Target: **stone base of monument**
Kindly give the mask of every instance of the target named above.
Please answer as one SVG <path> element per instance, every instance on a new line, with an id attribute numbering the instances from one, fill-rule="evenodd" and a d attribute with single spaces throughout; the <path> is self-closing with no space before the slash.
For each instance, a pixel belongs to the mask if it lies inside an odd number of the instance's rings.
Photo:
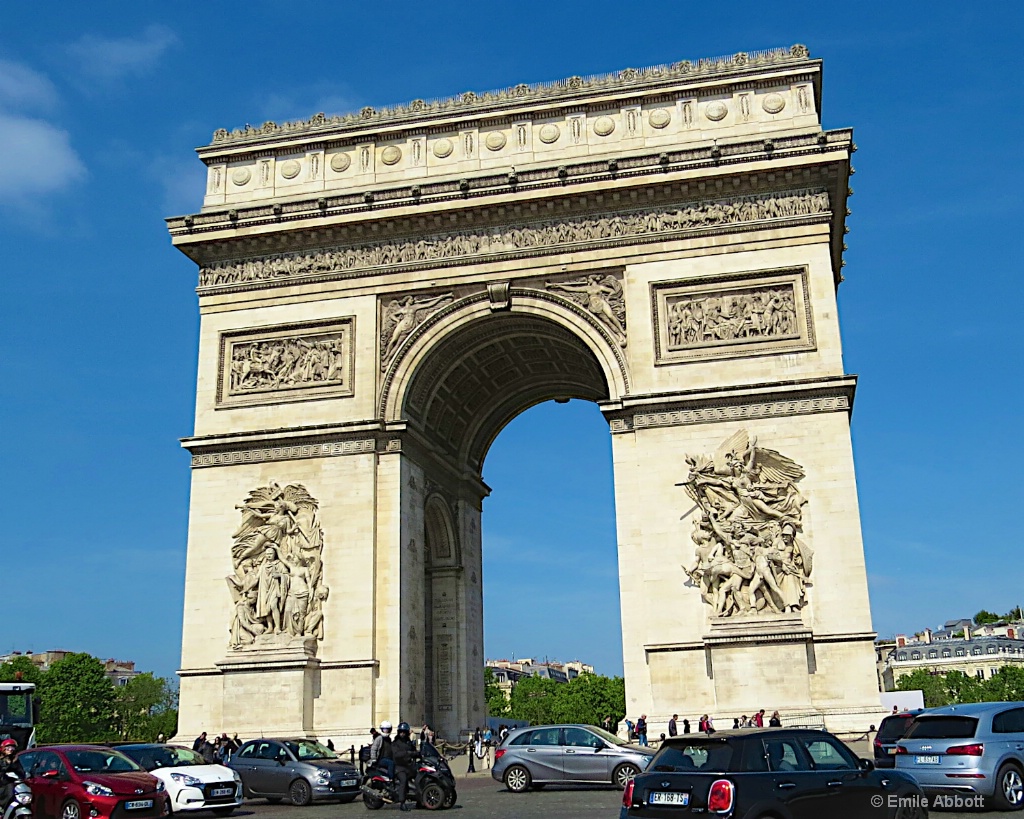
<path id="1" fill-rule="evenodd" d="M 243 650 L 234 651 L 216 664 L 222 675 L 223 695 L 223 724 L 236 727 L 241 735 L 294 736 L 313 735 L 313 702 L 320 689 L 320 661 L 316 658 L 317 642 L 314 638 L 292 637 L 288 635 L 263 635 Z"/>

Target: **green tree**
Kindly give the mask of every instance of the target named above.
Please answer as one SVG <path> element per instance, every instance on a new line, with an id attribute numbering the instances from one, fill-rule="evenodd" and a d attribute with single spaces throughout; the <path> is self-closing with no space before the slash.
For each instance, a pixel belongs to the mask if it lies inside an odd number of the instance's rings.
<path id="1" fill-rule="evenodd" d="M 624 680 L 619 677 L 614 678 L 593 674 L 582 674 L 560 687 L 556 701 L 555 717 L 557 722 L 591 724 L 599 727 L 606 716 L 611 716 L 614 723 L 619 721 L 625 715 L 625 695 Z"/>
<path id="2" fill-rule="evenodd" d="M 100 742 L 109 740 L 116 736 L 111 727 L 115 693 L 114 686 L 106 675 L 103 662 L 85 653 L 76 653 L 54 663 L 44 676 L 40 689 L 42 710 L 39 736 L 40 742 Z"/>
<path id="3" fill-rule="evenodd" d="M 1024 619 L 1024 612 L 1019 605 L 1004 615 L 1003 619 L 1009 622 L 1018 622 Z"/>
<path id="4" fill-rule="evenodd" d="M 980 701 L 1015 702 L 1024 701 L 1024 669 L 1016 666 L 1004 666 L 987 680 L 979 686 L 982 690 L 983 695 Z"/>
<path id="5" fill-rule="evenodd" d="M 0 665 L 0 682 L 14 682 L 18 680 L 18 675 L 20 672 L 22 681 L 39 685 L 43 681 L 44 673 L 28 656 L 18 656 L 9 661 Z"/>
<path id="6" fill-rule="evenodd" d="M 519 720 L 526 720 L 533 724 L 542 724 L 555 722 L 556 704 L 560 689 L 564 685 L 553 680 L 537 676 L 531 676 L 520 679 L 512 689 L 508 717 Z"/>
<path id="7" fill-rule="evenodd" d="M 962 672 L 954 670 L 946 673 L 942 679 L 947 693 L 947 704 L 955 704 L 979 702 L 986 700 L 982 682 L 975 677 L 967 676 Z"/>
<path id="8" fill-rule="evenodd" d="M 133 677 L 124 685 L 117 688 L 114 700 L 113 726 L 120 739 L 152 741 L 161 732 L 171 736 L 163 727 L 169 721 L 165 716 L 168 711 L 174 711 L 173 721 L 176 725 L 175 691 L 166 679 L 155 677 L 150 671 Z"/>
<path id="9" fill-rule="evenodd" d="M 998 615 L 987 610 L 982 609 L 973 616 L 974 623 L 978 625 L 984 625 L 999 622 L 1002 618 Z"/>
<path id="10" fill-rule="evenodd" d="M 492 717 L 504 717 L 508 715 L 509 707 L 509 701 L 504 692 L 495 681 L 493 671 L 490 667 L 484 669 L 485 697 L 488 715 Z"/>
<path id="11" fill-rule="evenodd" d="M 925 706 L 930 708 L 950 704 L 946 687 L 941 676 L 933 674 L 925 669 L 918 669 L 900 678 L 896 685 L 896 690 L 903 691 L 919 690 L 923 692 Z"/>

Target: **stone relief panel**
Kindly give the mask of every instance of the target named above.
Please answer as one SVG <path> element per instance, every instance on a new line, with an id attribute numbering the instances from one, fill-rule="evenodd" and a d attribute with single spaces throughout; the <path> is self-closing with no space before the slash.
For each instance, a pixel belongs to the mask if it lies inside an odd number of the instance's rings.
<path id="1" fill-rule="evenodd" d="M 354 316 L 326 323 L 311 323 L 254 329 L 222 334 L 221 338 L 220 375 L 217 403 L 219 407 L 272 403 L 353 395 L 354 348 L 353 344 Z"/>
<path id="2" fill-rule="evenodd" d="M 449 261 L 475 262 L 482 256 L 520 255 L 524 252 L 548 252 L 570 246 L 632 239 L 663 238 L 667 234 L 695 230 L 711 230 L 737 224 L 822 215 L 830 212 L 829 193 L 817 190 L 801 190 L 792 192 L 762 194 L 710 201 L 700 201 L 668 208 L 651 208 L 608 214 L 526 223 L 516 226 L 428 235 L 416 238 L 334 248 L 317 251 L 235 261 L 219 262 L 200 268 L 199 286 L 204 288 L 255 282 L 275 282 L 301 276 L 334 275 L 383 267 L 402 267 Z"/>
<path id="3" fill-rule="evenodd" d="M 802 532 L 805 500 L 796 486 L 806 475 L 802 466 L 774 450 L 764 448 L 745 430 L 739 430 L 723 442 L 711 456 L 700 454 L 685 458 L 690 468 L 688 479 L 680 484 L 697 506 L 692 536 L 695 547 L 695 561 L 684 569 L 715 617 L 769 615 L 800 611 L 806 603 L 806 590 L 813 567 L 813 550 L 797 536 Z"/>
<path id="4" fill-rule="evenodd" d="M 813 323 L 807 291 L 807 271 L 797 268 L 686 281 L 657 283 L 651 286 L 655 330 L 656 364 L 667 364 L 690 360 L 814 349 Z"/>
<path id="5" fill-rule="evenodd" d="M 234 573 L 225 578 L 234 604 L 234 612 L 230 625 L 230 648 L 234 650 L 274 647 L 310 640 L 319 641 L 324 637 L 324 604 L 330 592 L 324 583 L 322 559 L 324 540 L 318 517 L 318 503 L 301 484 L 289 484 L 283 488 L 274 482 L 251 491 L 243 504 L 236 507 L 242 514 L 242 522 L 233 535 L 232 559 Z"/>
<path id="6" fill-rule="evenodd" d="M 395 357 L 404 341 L 430 314 L 452 302 L 454 298 L 452 292 L 437 296 L 409 296 L 399 299 L 392 299 L 385 304 L 381 302 L 380 369 L 383 373 Z"/>
<path id="7" fill-rule="evenodd" d="M 611 334 L 622 348 L 626 346 L 626 313 L 623 287 L 618 277 L 610 274 L 592 274 L 579 279 L 560 282 L 545 282 L 546 289 L 568 298 L 592 314 Z"/>

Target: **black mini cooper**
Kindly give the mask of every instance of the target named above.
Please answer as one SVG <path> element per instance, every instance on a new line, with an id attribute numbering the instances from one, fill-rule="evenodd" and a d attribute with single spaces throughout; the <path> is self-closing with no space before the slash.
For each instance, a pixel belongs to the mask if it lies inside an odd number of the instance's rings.
<path id="1" fill-rule="evenodd" d="M 777 817 L 788 819 L 860 819 L 870 817 L 897 819 L 925 819 L 928 815 L 927 800 L 913 778 L 894 770 L 876 770 L 872 761 L 858 758 L 839 740 L 823 730 L 772 728 L 678 736 L 665 741 L 644 773 L 637 775 L 625 788 L 620 818 L 714 816 L 742 819 Z"/>

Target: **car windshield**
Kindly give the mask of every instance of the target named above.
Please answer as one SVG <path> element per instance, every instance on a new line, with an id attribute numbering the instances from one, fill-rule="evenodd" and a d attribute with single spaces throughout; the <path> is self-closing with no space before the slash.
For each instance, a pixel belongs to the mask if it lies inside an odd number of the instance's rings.
<path id="1" fill-rule="evenodd" d="M 176 746 L 154 745 L 150 746 L 135 746 L 120 748 L 121 752 L 136 762 L 148 771 L 160 768 L 196 766 L 208 764 L 201 755 L 187 748 Z"/>
<path id="2" fill-rule="evenodd" d="M 652 760 L 649 770 L 655 772 L 730 771 L 734 750 L 730 743 L 724 740 L 709 739 L 681 744 L 667 744 L 660 749 Z"/>
<path id="3" fill-rule="evenodd" d="M 32 725 L 32 716 L 31 697 L 29 693 L 13 692 L 1 692 L 0 697 L 0 725 L 28 727 Z"/>
<path id="4" fill-rule="evenodd" d="M 914 719 L 913 715 L 898 715 L 885 718 L 882 722 L 878 730 L 877 739 L 881 742 L 894 742 L 904 736 L 908 728 Z"/>
<path id="5" fill-rule="evenodd" d="M 627 741 L 607 731 L 595 726 L 587 726 L 587 730 L 595 734 L 611 744 L 622 746 L 630 744 Z"/>
<path id="6" fill-rule="evenodd" d="M 311 740 L 298 740 L 296 741 L 289 741 L 284 743 L 296 758 L 300 761 L 320 759 L 338 759 L 337 755 L 326 747 L 315 741 Z"/>
<path id="7" fill-rule="evenodd" d="M 116 773 L 142 770 L 136 762 L 117 751 L 106 749 L 97 749 L 95 750 L 73 750 L 65 752 L 68 761 L 75 770 L 80 773 Z"/>
<path id="8" fill-rule="evenodd" d="M 914 720 L 903 739 L 964 739 L 973 737 L 978 723 L 976 718 L 961 716 L 919 716 Z"/>

